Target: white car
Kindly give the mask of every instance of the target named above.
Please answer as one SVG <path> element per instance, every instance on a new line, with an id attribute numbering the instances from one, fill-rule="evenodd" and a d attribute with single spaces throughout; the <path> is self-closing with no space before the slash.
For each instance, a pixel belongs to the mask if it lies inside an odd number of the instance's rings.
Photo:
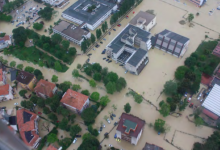
<path id="1" fill-rule="evenodd" d="M 19 104 L 18 103 L 14 103 L 15 106 Z"/>
<path id="2" fill-rule="evenodd" d="M 73 144 L 75 144 L 77 140 L 77 138 L 75 138 L 73 142 Z"/>
<path id="3" fill-rule="evenodd" d="M 109 144 L 109 147 L 113 147 L 113 145 Z"/>
<path id="4" fill-rule="evenodd" d="M 111 123 L 108 117 L 107 122 L 110 124 Z"/>
<path id="5" fill-rule="evenodd" d="M 102 127 L 105 128 L 105 124 L 103 124 Z"/>
<path id="6" fill-rule="evenodd" d="M 199 101 L 202 102 L 204 100 L 202 99 Z"/>

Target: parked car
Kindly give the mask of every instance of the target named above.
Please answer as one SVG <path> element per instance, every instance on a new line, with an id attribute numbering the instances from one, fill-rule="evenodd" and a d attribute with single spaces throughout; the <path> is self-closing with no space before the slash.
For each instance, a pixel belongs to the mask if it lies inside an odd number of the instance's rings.
<path id="1" fill-rule="evenodd" d="M 77 135 L 74 137 L 79 137 L 77 138 L 81 137 L 81 135 Z"/>
<path id="2" fill-rule="evenodd" d="M 86 56 L 91 56 L 93 54 L 91 53 L 90 53 Z"/>
<path id="3" fill-rule="evenodd" d="M 189 93 L 185 92 L 184 96 L 187 97 L 187 94 Z"/>
<path id="4" fill-rule="evenodd" d="M 109 36 L 111 33 L 112 32 L 109 32 Z"/>
<path id="5" fill-rule="evenodd" d="M 105 40 L 107 39 L 103 38 L 104 41 L 107 41 Z"/>
<path id="6" fill-rule="evenodd" d="M 204 100 L 202 99 L 199 101 L 202 102 Z"/>
<path id="7" fill-rule="evenodd" d="M 125 72 L 125 75 L 128 71 L 127 69 Z"/>
<path id="8" fill-rule="evenodd" d="M 187 101 L 190 102 L 192 98 L 192 96 L 190 96 Z"/>
<path id="9" fill-rule="evenodd" d="M 125 66 L 122 64 L 118 65 L 121 66 Z"/>
<path id="10" fill-rule="evenodd" d="M 107 118 L 107 122 L 110 124 L 111 123 L 109 119 L 110 118 Z"/>
<path id="11" fill-rule="evenodd" d="M 102 43 L 104 42 L 100 41 L 101 44 L 104 44 Z"/>
<path id="12" fill-rule="evenodd" d="M 105 124 L 102 124 L 102 127 L 105 128 Z"/>
<path id="13" fill-rule="evenodd" d="M 18 103 L 14 103 L 15 106 L 19 104 Z"/>
<path id="14" fill-rule="evenodd" d="M 106 58 L 103 58 L 104 61 Z"/>
<path id="15" fill-rule="evenodd" d="M 77 140 L 77 139 L 76 137 L 73 141 L 73 144 L 75 144 Z"/>
<path id="16" fill-rule="evenodd" d="M 100 46 L 98 44 L 94 47 L 98 48 Z"/>
<path id="17" fill-rule="evenodd" d="M 114 114 L 111 115 L 114 117 L 116 117 L 116 115 Z"/>
<path id="18" fill-rule="evenodd" d="M 106 59 L 107 62 L 109 59 Z"/>
<path id="19" fill-rule="evenodd" d="M 116 25 L 119 27 L 122 25 L 120 24 Z"/>
<path id="20" fill-rule="evenodd" d="M 112 29 L 115 31 L 116 31 L 116 29 Z"/>
<path id="21" fill-rule="evenodd" d="M 189 106 L 191 108 L 193 108 L 193 104 L 194 105 L 192 102 Z"/>

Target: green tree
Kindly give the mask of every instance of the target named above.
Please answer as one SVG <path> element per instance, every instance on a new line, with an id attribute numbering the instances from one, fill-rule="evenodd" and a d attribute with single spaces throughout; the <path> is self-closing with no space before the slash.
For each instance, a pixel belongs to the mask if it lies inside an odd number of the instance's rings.
<path id="1" fill-rule="evenodd" d="M 95 122 L 96 114 L 93 108 L 87 108 L 82 112 L 81 116 L 85 123 L 87 125 L 91 124 Z"/>
<path id="2" fill-rule="evenodd" d="M 52 35 L 51 38 L 52 42 L 55 44 L 60 44 L 60 43 L 62 40 L 62 36 L 56 33 Z"/>
<path id="3" fill-rule="evenodd" d="M 84 134 L 83 133 L 82 139 L 84 140 L 88 138 L 90 138 L 94 135 L 92 135 L 88 132 Z"/>
<path id="4" fill-rule="evenodd" d="M 35 69 L 34 72 L 35 77 L 36 75 L 37 80 L 43 79 L 44 78 L 42 73 L 39 69 Z"/>
<path id="5" fill-rule="evenodd" d="M 87 75 L 90 76 L 92 75 L 92 68 L 89 66 L 87 66 L 84 70 Z"/>
<path id="6" fill-rule="evenodd" d="M 53 74 L 51 81 L 56 83 L 57 81 L 58 83 L 58 76 L 54 75 Z"/>
<path id="7" fill-rule="evenodd" d="M 82 67 L 82 65 L 81 64 L 77 64 L 77 69 L 81 69 Z"/>
<path id="8" fill-rule="evenodd" d="M 168 116 L 170 112 L 170 105 L 166 103 L 162 104 L 160 111 L 159 109 L 160 114 L 164 117 Z"/>
<path id="9" fill-rule="evenodd" d="M 13 62 L 10 62 L 10 67 L 15 67 L 16 66 L 16 62 L 15 61 L 11 61 Z"/>
<path id="10" fill-rule="evenodd" d="M 204 124 L 204 122 L 202 118 L 200 117 L 195 118 L 195 122 L 194 120 L 196 126 L 200 126 Z"/>
<path id="11" fill-rule="evenodd" d="M 20 96 L 25 97 L 25 95 L 27 92 L 27 90 L 20 90 L 19 93 Z"/>
<path id="12" fill-rule="evenodd" d="M 101 37 L 102 33 L 101 29 L 97 29 L 96 32 L 96 36 L 98 40 L 100 37 Z"/>
<path id="13" fill-rule="evenodd" d="M 93 136 L 87 136 L 85 137 L 84 138 L 84 139 L 80 146 L 79 146 L 77 150 L 97 150 L 99 148 L 100 144 L 98 140 Z"/>
<path id="14" fill-rule="evenodd" d="M 194 18 L 194 15 L 191 13 L 187 15 L 189 16 L 187 18 L 190 23 Z"/>
<path id="15" fill-rule="evenodd" d="M 61 113 L 64 117 L 69 115 L 70 112 L 68 112 L 70 111 L 64 108 L 61 110 Z"/>
<path id="16" fill-rule="evenodd" d="M 106 24 L 102 24 L 101 29 L 102 27 L 102 31 L 104 34 L 106 30 L 105 25 Z"/>
<path id="17" fill-rule="evenodd" d="M 67 118 L 64 117 L 62 120 L 63 121 L 60 121 L 58 125 L 60 129 L 65 130 L 66 129 L 68 125 L 68 121 Z"/>
<path id="18" fill-rule="evenodd" d="M 101 81 L 101 77 L 102 78 L 100 73 L 96 73 L 98 72 L 94 73 L 93 78 L 93 79 L 97 81 Z"/>
<path id="19" fill-rule="evenodd" d="M 165 124 L 165 121 L 161 119 L 157 119 L 156 121 L 155 119 L 154 128 L 157 132 L 159 132 L 164 133 L 165 131 L 165 126 L 164 128 Z"/>
<path id="20" fill-rule="evenodd" d="M 116 91 L 116 86 L 114 82 L 108 82 L 108 84 L 106 86 L 107 93 L 112 94 Z"/>
<path id="21" fill-rule="evenodd" d="M 65 81 L 59 85 L 59 88 L 64 92 L 66 92 L 72 85 L 72 83 L 68 81 Z"/>
<path id="22" fill-rule="evenodd" d="M 70 145 L 70 144 L 74 141 L 70 138 L 65 137 L 64 139 L 60 140 L 59 139 L 59 144 L 62 148 L 62 150 L 66 150 Z"/>
<path id="23" fill-rule="evenodd" d="M 92 125 L 89 125 L 88 127 L 88 131 L 94 136 L 98 136 L 99 134 L 97 130 L 98 129 L 93 129 Z"/>
<path id="24" fill-rule="evenodd" d="M 75 120 L 76 116 L 75 114 L 71 114 L 73 115 L 69 115 L 68 118 L 71 122 L 72 123 L 74 123 L 74 118 Z"/>
<path id="25" fill-rule="evenodd" d="M 12 30 L 14 31 L 12 31 L 13 35 L 14 43 L 17 45 L 21 45 L 19 46 L 23 47 L 25 42 L 26 42 L 27 38 L 27 33 L 24 27 L 22 26 L 19 27 Z"/>
<path id="26" fill-rule="evenodd" d="M 77 91 L 81 89 L 81 86 L 77 84 L 73 84 L 72 89 L 72 90 Z"/>
<path id="27" fill-rule="evenodd" d="M 56 122 L 58 118 L 57 117 L 54 113 L 50 113 L 48 116 L 48 118 L 54 122 Z"/>
<path id="28" fill-rule="evenodd" d="M 87 96 L 91 95 L 90 94 L 88 90 L 82 90 L 81 93 Z"/>
<path id="29" fill-rule="evenodd" d="M 110 101 L 109 97 L 106 95 L 107 96 L 102 96 L 100 99 L 100 105 L 104 107 L 107 106 L 107 105 Z"/>
<path id="30" fill-rule="evenodd" d="M 101 72 L 102 68 L 102 66 L 98 63 L 96 63 L 92 65 L 92 68 L 93 72 Z"/>
<path id="31" fill-rule="evenodd" d="M 91 34 L 91 41 L 93 44 L 96 40 L 96 38 L 94 34 Z"/>
<path id="32" fill-rule="evenodd" d="M 60 63 L 58 62 L 60 61 L 56 61 L 55 64 L 54 69 L 59 72 L 63 71 L 62 70 L 62 67 Z"/>
<path id="33" fill-rule="evenodd" d="M 82 131 L 81 127 L 77 124 L 72 126 L 71 125 L 70 132 L 70 136 L 72 136 L 74 138 L 76 135 L 77 134 Z"/>
<path id="34" fill-rule="evenodd" d="M 188 103 L 186 97 L 180 104 L 179 102 L 178 108 L 179 106 L 179 111 L 181 111 L 185 110 L 186 106 L 187 108 Z"/>
<path id="35" fill-rule="evenodd" d="M 76 69 L 74 69 L 72 73 L 72 76 L 76 78 L 80 77 L 78 76 L 80 75 L 78 70 Z"/>
<path id="36" fill-rule="evenodd" d="M 191 67 L 195 66 L 197 62 L 196 58 L 191 56 L 187 58 L 186 59 L 184 63 L 186 66 Z"/>
<path id="37" fill-rule="evenodd" d="M 69 48 L 70 42 L 66 40 L 63 40 L 61 43 L 63 48 L 66 50 Z"/>
<path id="38" fill-rule="evenodd" d="M 96 87 L 96 82 L 92 79 L 88 81 L 90 82 L 89 83 L 91 87 Z"/>
<path id="39" fill-rule="evenodd" d="M 38 13 L 38 15 L 42 17 L 44 19 L 48 21 L 51 20 L 52 14 L 54 13 L 52 13 L 54 9 L 50 7 L 46 6 L 46 7 L 43 8 L 45 9 L 41 9 Z"/>
<path id="40" fill-rule="evenodd" d="M 101 74 L 104 78 L 108 73 L 108 68 L 106 67 L 104 67 L 101 72 Z"/>
<path id="41" fill-rule="evenodd" d="M 23 68 L 23 64 L 18 64 L 17 67 L 17 69 L 22 70 Z"/>
<path id="42" fill-rule="evenodd" d="M 58 141 L 57 135 L 53 133 L 50 133 L 47 137 L 47 142 L 52 143 L 56 143 L 54 142 Z"/>
<path id="43" fill-rule="evenodd" d="M 43 109 L 43 113 L 46 114 L 47 114 L 51 113 L 50 109 L 48 107 L 44 107 Z"/>
<path id="44" fill-rule="evenodd" d="M 124 106 L 124 111 L 127 113 L 129 113 L 131 109 L 131 107 L 129 103 L 126 103 Z"/>
<path id="45" fill-rule="evenodd" d="M 98 101 L 100 96 L 101 95 L 97 92 L 93 92 L 90 97 L 92 100 Z"/>
<path id="46" fill-rule="evenodd" d="M 122 77 L 120 77 L 116 83 L 116 89 L 119 93 L 122 89 L 123 88 L 125 88 L 127 84 L 125 79 Z"/>
<path id="47" fill-rule="evenodd" d="M 26 67 L 25 67 L 24 71 L 31 73 L 33 73 L 35 69 L 32 67 L 28 66 Z"/>
<path id="48" fill-rule="evenodd" d="M 176 93 L 177 89 L 177 83 L 174 81 L 170 80 L 166 82 L 164 86 L 164 90 L 163 90 L 166 95 L 171 95 L 175 93 Z"/>
<path id="49" fill-rule="evenodd" d="M 135 102 L 139 103 L 138 104 L 142 103 L 143 99 L 141 95 L 137 94 L 134 95 Z"/>
<path id="50" fill-rule="evenodd" d="M 32 95 L 30 99 L 30 101 L 31 101 L 35 104 L 37 104 L 38 99 L 39 99 L 36 95 Z"/>
<path id="51" fill-rule="evenodd" d="M 77 52 L 76 48 L 74 47 L 70 47 L 68 51 L 70 52 L 68 53 L 72 56 L 75 56 Z"/>
<path id="52" fill-rule="evenodd" d="M 44 99 L 40 98 L 39 98 L 37 102 L 37 105 L 42 108 L 46 107 L 45 106 L 45 102 Z"/>
<path id="53" fill-rule="evenodd" d="M 39 23 L 34 23 L 33 26 L 33 28 L 37 30 L 41 30 L 43 28 L 43 24 Z"/>
<path id="54" fill-rule="evenodd" d="M 27 109 L 33 109 L 34 105 L 33 102 L 29 101 L 21 101 L 21 106 Z"/>
<path id="55" fill-rule="evenodd" d="M 185 76 L 185 74 L 189 69 L 189 68 L 185 66 L 179 66 L 176 70 L 175 74 L 175 78 L 178 80 L 182 80 Z"/>

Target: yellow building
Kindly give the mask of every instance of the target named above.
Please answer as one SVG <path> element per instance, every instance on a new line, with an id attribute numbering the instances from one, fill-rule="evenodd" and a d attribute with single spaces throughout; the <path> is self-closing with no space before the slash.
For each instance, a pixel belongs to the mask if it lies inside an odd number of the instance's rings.
<path id="1" fill-rule="evenodd" d="M 21 87 L 27 90 L 29 90 L 33 91 L 34 85 L 37 81 L 36 77 L 32 74 L 24 71 L 20 71 L 20 72 L 16 79 Z"/>

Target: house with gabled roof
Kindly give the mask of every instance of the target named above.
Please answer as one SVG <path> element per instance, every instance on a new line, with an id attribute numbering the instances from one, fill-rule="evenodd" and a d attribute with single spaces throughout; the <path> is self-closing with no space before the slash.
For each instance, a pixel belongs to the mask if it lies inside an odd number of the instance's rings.
<path id="1" fill-rule="evenodd" d="M 8 84 L 5 85 L 1 86 L 0 87 L 0 102 L 11 100 L 13 99 L 12 87 Z"/>
<path id="2" fill-rule="evenodd" d="M 57 148 L 52 144 L 50 144 L 46 150 L 62 150 L 62 147 L 58 148 Z"/>
<path id="3" fill-rule="evenodd" d="M 60 102 L 68 109 L 73 112 L 80 114 L 84 111 L 83 110 L 89 106 L 89 97 L 85 95 L 78 92 L 74 91 L 70 89 L 68 89 L 63 96 Z"/>
<path id="4" fill-rule="evenodd" d="M 37 82 L 37 80 L 34 74 L 28 73 L 30 72 L 20 71 L 16 79 L 19 83 L 20 86 L 25 89 L 30 90 L 32 91 L 35 83 Z"/>
<path id="5" fill-rule="evenodd" d="M 4 37 L 0 37 L 0 49 L 3 49 L 9 46 L 10 44 L 11 46 L 11 39 L 9 35 L 5 35 Z M 1 5 L 1 0 L 0 1 L 0 5 Z M 0 7 L 1 7 L 2 6 L 0 6 Z"/>
<path id="6" fill-rule="evenodd" d="M 132 144 L 137 145 L 138 142 L 142 134 L 145 123 L 145 121 L 137 117 L 130 114 L 124 113 L 121 114 L 120 120 L 117 127 L 116 132 L 117 138 L 122 139 L 126 141 L 127 141 Z"/>
<path id="7" fill-rule="evenodd" d="M 53 96 L 55 93 L 57 89 L 56 85 L 55 84 L 42 79 L 37 83 L 37 84 L 35 88 L 34 89 L 35 92 L 37 96 L 42 98 L 45 99 L 50 97 L 54 97 Z"/>
<path id="8" fill-rule="evenodd" d="M 21 138 L 23 141 L 28 147 L 35 148 L 39 145 L 39 142 L 41 138 L 39 135 L 38 128 L 38 124 L 39 116 L 32 112 L 23 108 L 18 110 L 17 111 L 17 123 L 19 131 Z"/>

